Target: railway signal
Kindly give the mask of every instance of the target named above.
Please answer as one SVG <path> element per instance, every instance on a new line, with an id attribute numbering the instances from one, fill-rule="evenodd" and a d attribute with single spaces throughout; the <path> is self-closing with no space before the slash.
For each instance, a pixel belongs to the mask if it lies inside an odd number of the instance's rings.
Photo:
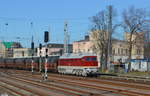
<path id="1" fill-rule="evenodd" d="M 33 36 L 32 37 L 31 48 L 32 54 L 32 58 L 31 67 L 32 75 L 34 71 L 34 62 L 33 58 L 34 54 L 34 47 Z"/>
<path id="2" fill-rule="evenodd" d="M 40 52 L 39 56 L 40 54 L 39 65 L 39 71 L 41 74 L 42 70 L 41 65 L 42 62 L 41 57 L 42 53 L 41 55 L 42 44 L 40 42 L 39 47 Z"/>
<path id="3" fill-rule="evenodd" d="M 44 36 L 44 41 L 46 45 L 45 52 L 46 53 L 45 56 L 45 70 L 44 79 L 46 80 L 48 78 L 47 71 L 48 67 L 47 69 L 48 65 L 48 52 L 47 43 L 49 40 L 49 32 L 47 31 L 45 31 Z"/>
<path id="4" fill-rule="evenodd" d="M 49 40 L 49 32 L 47 31 L 45 31 L 44 37 L 44 41 L 46 44 Z"/>

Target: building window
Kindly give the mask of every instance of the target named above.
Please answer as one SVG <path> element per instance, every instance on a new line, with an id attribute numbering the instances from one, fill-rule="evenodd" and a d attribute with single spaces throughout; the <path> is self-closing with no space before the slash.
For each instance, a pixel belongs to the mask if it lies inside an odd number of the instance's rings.
<path id="1" fill-rule="evenodd" d="M 125 52 L 126 56 L 128 53 L 128 49 L 125 49 L 126 54 Z"/>
<path id="2" fill-rule="evenodd" d="M 83 52 L 85 52 L 85 49 L 83 49 Z"/>
<path id="3" fill-rule="evenodd" d="M 123 56 L 123 49 L 121 49 L 121 53 Z"/>
<path id="4" fill-rule="evenodd" d="M 115 56 L 115 49 L 113 49 L 113 53 Z"/>
<path id="5" fill-rule="evenodd" d="M 140 55 L 141 51 L 140 53 L 140 49 L 137 49 L 137 55 Z"/>
<path id="6" fill-rule="evenodd" d="M 120 49 L 118 47 L 118 56 L 120 53 Z"/>

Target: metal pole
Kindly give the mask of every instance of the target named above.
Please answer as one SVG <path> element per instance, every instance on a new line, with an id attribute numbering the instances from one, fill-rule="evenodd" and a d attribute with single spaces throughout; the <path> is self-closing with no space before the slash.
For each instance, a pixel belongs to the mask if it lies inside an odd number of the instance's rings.
<path id="1" fill-rule="evenodd" d="M 108 57 L 107 66 L 106 66 L 109 71 L 110 69 L 110 63 L 112 48 L 111 50 L 112 47 L 111 42 L 112 28 L 112 6 L 110 6 L 112 5 L 108 6 L 108 13 L 109 11 L 108 15 L 109 13 L 108 18 Z"/>
<path id="2" fill-rule="evenodd" d="M 48 67 L 47 69 L 48 65 L 48 56 L 47 52 L 48 54 L 47 44 L 46 42 L 46 52 L 45 65 L 45 79 L 46 81 L 48 77 L 47 72 L 47 71 Z"/>
<path id="3" fill-rule="evenodd" d="M 68 39 L 69 37 L 67 28 L 68 24 L 66 20 L 64 27 L 64 53 L 68 53 L 68 41 L 69 43 Z"/>
<path id="4" fill-rule="evenodd" d="M 31 46 L 32 56 L 31 67 L 32 75 L 34 71 L 34 62 L 33 58 L 34 54 L 34 44 L 33 40 L 34 42 L 33 38 L 33 34 L 32 37 Z M 31 34 L 33 30 L 32 31 L 33 27 L 33 22 L 29 23 L 31 24 Z"/>
<path id="5" fill-rule="evenodd" d="M 46 55 L 45 53 L 46 57 L 45 55 L 45 73 L 44 75 L 45 79 L 44 77 L 45 81 L 48 77 L 47 73 L 48 61 L 48 48 L 46 47 L 48 47 L 47 43 L 49 40 L 49 32 L 47 31 L 45 31 L 44 37 L 44 41 L 46 45 L 45 50 Z"/>
<path id="6" fill-rule="evenodd" d="M 42 58 L 41 54 L 42 56 L 41 52 L 42 46 L 41 42 L 39 45 L 40 54 L 39 52 L 40 57 L 39 62 L 39 70 L 40 74 L 42 71 L 41 62 L 42 64 L 41 56 Z"/>
<path id="7" fill-rule="evenodd" d="M 32 75 L 34 71 L 34 62 L 33 58 L 34 54 L 34 47 L 33 36 L 32 37 L 31 48 L 32 54 L 32 58 L 31 67 Z"/>
<path id="8" fill-rule="evenodd" d="M 46 81 L 48 77 L 47 72 L 47 71 L 48 63 L 47 65 L 48 61 L 47 63 L 48 59 L 46 57 L 45 62 L 45 79 Z"/>
<path id="9" fill-rule="evenodd" d="M 41 74 L 42 70 L 41 65 L 42 61 L 41 60 L 41 48 L 40 50 L 40 54 L 39 65 L 39 71 Z"/>
<path id="10" fill-rule="evenodd" d="M 32 60 L 31 65 L 32 75 L 34 71 L 34 63 L 33 56 L 32 54 Z"/>

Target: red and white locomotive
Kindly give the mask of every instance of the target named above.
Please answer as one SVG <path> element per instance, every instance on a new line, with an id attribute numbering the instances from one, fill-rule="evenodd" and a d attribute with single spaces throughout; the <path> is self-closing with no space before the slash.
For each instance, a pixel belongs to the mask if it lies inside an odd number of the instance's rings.
<path id="1" fill-rule="evenodd" d="M 47 70 L 50 72 L 56 72 L 64 74 L 71 74 L 83 76 L 89 76 L 87 75 L 97 74 L 98 70 L 98 64 L 97 59 L 95 55 L 83 54 L 66 54 L 62 56 L 48 56 L 47 61 Z M 0 67 L 3 68 L 11 68 L 16 69 L 31 70 L 32 64 L 32 57 L 25 57 L 23 58 L 0 58 Z M 41 67 L 43 71 L 46 68 L 44 67 L 45 63 L 45 57 L 39 58 L 41 57 L 33 57 L 34 63 L 34 70 L 36 70 L 38 71 L 40 67 L 40 59 L 41 61 Z"/>
<path id="2" fill-rule="evenodd" d="M 67 54 L 65 55 L 60 57 L 58 63 L 58 72 L 60 73 L 67 74 L 71 74 L 83 76 L 92 75 L 97 73 L 98 71 L 98 66 L 97 57 L 95 55 L 85 54 Z"/>

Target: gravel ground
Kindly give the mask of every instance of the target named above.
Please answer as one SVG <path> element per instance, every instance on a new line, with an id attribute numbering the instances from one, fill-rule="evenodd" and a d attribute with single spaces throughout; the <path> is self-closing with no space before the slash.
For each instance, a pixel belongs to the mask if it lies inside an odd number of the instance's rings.
<path id="1" fill-rule="evenodd" d="M 0 88 L 0 96 L 16 96 L 14 95 L 13 95 L 7 92 L 6 89 L 5 89 L 1 87 Z"/>

